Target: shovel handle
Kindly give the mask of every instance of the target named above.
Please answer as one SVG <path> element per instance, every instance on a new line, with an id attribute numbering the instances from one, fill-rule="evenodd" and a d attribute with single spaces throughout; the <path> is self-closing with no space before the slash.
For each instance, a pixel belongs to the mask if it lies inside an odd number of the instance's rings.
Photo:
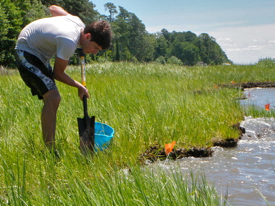
<path id="1" fill-rule="evenodd" d="M 87 106 L 87 98 L 85 94 L 83 97 L 83 103 L 84 113 L 84 117 L 85 119 L 89 119 L 88 111 Z"/>
<path id="2" fill-rule="evenodd" d="M 82 49 L 83 48 L 79 48 L 78 47 L 77 52 L 80 58 L 81 68 L 81 73 L 82 85 L 86 87 L 86 81 L 85 66 L 85 54 Z"/>
<path id="3" fill-rule="evenodd" d="M 82 49 L 83 48 L 79 48 L 78 47 L 77 52 L 80 57 L 81 65 L 81 73 L 82 85 L 86 87 L 86 82 L 85 65 L 85 54 Z M 83 103 L 84 113 L 84 117 L 87 121 L 89 118 L 87 108 L 87 97 L 85 94 L 83 97 Z"/>

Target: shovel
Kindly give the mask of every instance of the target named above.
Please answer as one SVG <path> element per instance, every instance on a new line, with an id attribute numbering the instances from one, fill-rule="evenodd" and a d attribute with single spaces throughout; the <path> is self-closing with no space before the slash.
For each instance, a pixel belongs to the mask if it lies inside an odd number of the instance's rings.
<path id="1" fill-rule="evenodd" d="M 95 116 L 93 116 L 89 117 L 87 109 L 87 98 L 84 94 L 83 99 L 84 117 L 82 118 L 78 118 L 77 117 L 80 140 L 80 149 L 83 154 L 93 153 L 94 151 L 94 142 L 95 122 Z M 81 71 L 82 85 L 86 87 L 85 65 L 85 55 L 82 50 L 83 49 L 78 49 L 78 53 L 80 57 L 81 65 Z"/>

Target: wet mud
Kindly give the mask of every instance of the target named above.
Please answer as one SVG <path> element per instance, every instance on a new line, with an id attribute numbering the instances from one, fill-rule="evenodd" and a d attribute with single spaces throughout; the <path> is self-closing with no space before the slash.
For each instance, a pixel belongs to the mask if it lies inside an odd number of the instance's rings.
<path id="1" fill-rule="evenodd" d="M 245 132 L 245 128 L 241 127 L 240 124 L 241 123 L 238 123 L 231 126 L 236 130 L 238 130 L 239 134 L 239 138 L 230 138 L 222 140 L 217 140 L 213 141 L 213 146 L 219 146 L 225 148 L 229 148 L 236 147 L 238 144 L 239 139 L 241 139 L 242 134 L 246 133 Z"/>
<path id="2" fill-rule="evenodd" d="M 165 149 L 163 146 L 158 144 L 156 144 L 149 146 L 149 147 L 146 151 L 141 154 L 139 158 L 142 163 L 144 163 L 147 161 L 154 162 L 158 160 L 163 160 L 170 159 L 174 160 L 183 158 L 188 157 L 197 157 L 195 158 L 204 157 L 208 157 L 212 156 L 213 152 L 212 147 L 192 147 L 188 149 L 184 148 L 175 148 L 167 155 L 166 156 Z M 239 136 L 241 137 L 234 139 L 235 138 L 231 138 L 220 140 L 216 140 L 212 142 L 213 146 L 217 146 L 227 148 L 236 147 L 238 144 L 239 139 L 241 139 L 242 134 L 245 133 L 245 129 L 241 127 L 240 128 L 240 124 L 237 124 L 232 126 L 234 128 L 238 130 L 239 132 Z"/>
<path id="3" fill-rule="evenodd" d="M 191 157 L 189 156 L 196 157 L 207 157 L 212 156 L 213 152 L 214 151 L 210 148 L 212 147 L 207 147 L 199 148 L 193 147 L 189 149 L 179 148 L 173 149 L 173 151 L 169 153 L 168 157 L 165 152 L 165 150 L 161 145 L 157 144 L 150 146 L 145 152 L 141 154 L 140 159 L 143 163 L 144 162 L 147 160 L 154 162 L 158 160 L 172 159 L 174 160 L 186 157 Z"/>
<path id="4" fill-rule="evenodd" d="M 241 83 L 237 83 L 225 84 L 221 84 L 217 86 L 224 87 L 228 87 L 244 89 L 249 88 L 254 88 L 258 87 L 265 88 L 270 88 L 275 87 L 275 82 L 245 82 Z"/>

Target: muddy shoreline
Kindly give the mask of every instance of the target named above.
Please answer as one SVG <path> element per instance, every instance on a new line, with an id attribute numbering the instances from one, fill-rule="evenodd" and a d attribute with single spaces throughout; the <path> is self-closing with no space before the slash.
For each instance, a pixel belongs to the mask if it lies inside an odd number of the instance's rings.
<path id="1" fill-rule="evenodd" d="M 192 156 L 193 157 L 208 157 L 212 156 L 213 152 L 214 152 L 211 147 L 201 147 L 203 148 L 197 147 L 193 147 L 189 149 L 179 148 L 175 148 L 168 156 L 165 154 L 165 150 L 164 147 L 158 144 L 157 144 L 150 146 L 145 152 L 141 154 L 139 158 L 141 162 L 145 163 L 147 161 L 154 162 L 158 160 L 164 160 L 168 158 L 174 160 Z M 275 87 L 275 82 L 246 82 L 245 83 L 241 83 L 221 84 L 218 86 L 222 87 L 226 87 L 235 88 L 243 90 L 247 88 L 254 88 L 258 87 L 263 88 L 268 88 Z M 239 123 L 235 125 L 232 125 L 233 128 L 239 131 L 239 138 L 233 139 L 235 138 L 230 138 L 222 140 L 217 140 L 213 141 L 213 146 L 217 146 L 225 148 L 229 148 L 236 147 L 238 146 L 238 142 L 239 140 L 245 132 L 244 128 L 240 127 L 240 123 Z"/>
<path id="2" fill-rule="evenodd" d="M 224 84 L 220 84 L 217 86 L 223 87 L 238 88 L 243 90 L 247 88 L 258 88 L 256 87 L 264 88 L 268 88 L 275 87 L 275 82 L 244 82 L 242 83 L 238 83 Z"/>
<path id="3" fill-rule="evenodd" d="M 155 145 L 150 146 L 145 152 L 141 154 L 139 158 L 142 163 L 144 163 L 148 161 L 153 162 L 160 160 L 170 159 L 174 160 L 179 159 L 186 157 L 208 157 L 212 156 L 214 151 L 213 151 L 212 147 L 193 147 L 189 149 L 181 148 L 175 148 L 168 156 L 166 155 L 164 147 L 158 144 L 153 144 Z M 240 127 L 238 123 L 237 125 L 233 125 L 232 127 L 238 129 L 239 133 L 239 138 L 233 139 L 235 138 L 230 138 L 222 140 L 217 140 L 213 141 L 213 146 L 217 146 L 225 148 L 229 148 L 236 147 L 238 144 L 239 139 L 241 139 L 242 134 L 245 133 L 245 129 L 241 127 Z"/>

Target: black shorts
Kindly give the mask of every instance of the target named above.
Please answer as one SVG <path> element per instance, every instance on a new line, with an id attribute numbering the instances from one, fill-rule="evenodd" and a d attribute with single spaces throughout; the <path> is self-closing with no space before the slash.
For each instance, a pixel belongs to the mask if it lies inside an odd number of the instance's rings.
<path id="1" fill-rule="evenodd" d="M 40 59 L 33 55 L 25 51 L 20 50 L 16 50 L 15 54 L 17 66 L 21 76 L 26 85 L 31 88 L 32 95 L 38 95 L 38 99 L 43 99 L 43 95 L 47 93 L 48 91 L 57 89 L 53 76 L 52 66 L 51 68 L 50 64 L 47 68 L 45 65 Z"/>

